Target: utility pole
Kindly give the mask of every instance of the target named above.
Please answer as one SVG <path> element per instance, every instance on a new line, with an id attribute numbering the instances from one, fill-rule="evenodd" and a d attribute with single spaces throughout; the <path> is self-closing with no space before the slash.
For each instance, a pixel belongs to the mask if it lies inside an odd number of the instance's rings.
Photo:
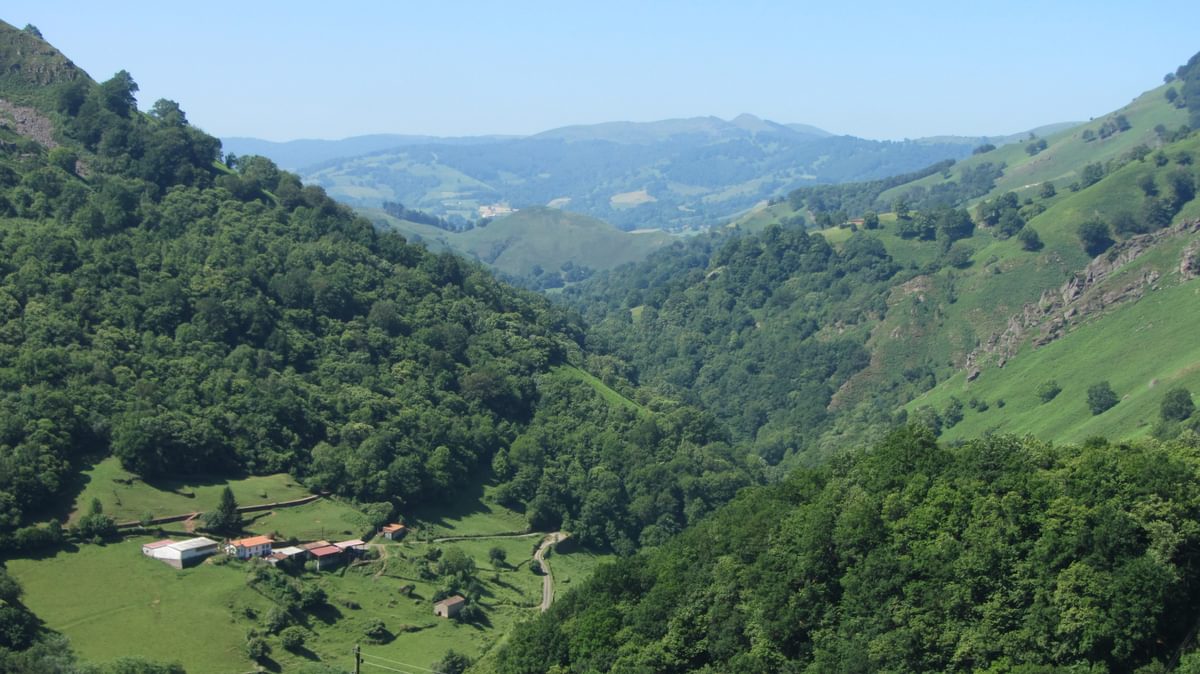
<path id="1" fill-rule="evenodd" d="M 355 674 L 361 674 L 361 654 L 360 647 L 357 643 L 354 650 L 355 660 Z"/>

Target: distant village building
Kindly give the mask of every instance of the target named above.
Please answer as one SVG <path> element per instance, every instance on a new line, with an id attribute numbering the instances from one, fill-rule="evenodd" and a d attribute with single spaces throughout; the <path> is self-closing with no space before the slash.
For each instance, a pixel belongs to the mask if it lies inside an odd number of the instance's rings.
<path id="1" fill-rule="evenodd" d="M 364 554 L 367 550 L 367 544 L 361 539 L 350 540 L 334 543 L 334 546 L 338 548 L 351 557 Z"/>
<path id="2" fill-rule="evenodd" d="M 301 547 L 295 546 L 290 546 L 274 551 L 266 558 L 268 562 L 274 566 L 297 564 L 302 563 L 307 557 L 307 551 Z"/>
<path id="3" fill-rule="evenodd" d="M 269 536 L 255 536 L 231 541 L 225 545 L 224 550 L 227 554 L 243 560 L 258 557 L 265 557 L 271 555 L 273 542 Z"/>
<path id="4" fill-rule="evenodd" d="M 459 595 L 453 595 L 434 604 L 434 614 L 444 618 L 452 618 L 459 614 L 466 602 L 465 598 Z"/>
<path id="5" fill-rule="evenodd" d="M 201 561 L 205 558 L 214 554 L 218 551 L 218 543 L 207 538 L 199 537 L 177 542 L 166 539 L 142 545 L 142 554 L 163 562 L 174 568 L 181 569 Z"/>
<path id="6" fill-rule="evenodd" d="M 384 526 L 380 531 L 382 537 L 389 540 L 401 540 L 407 533 L 407 528 L 404 524 L 392 523 Z"/>
<path id="7" fill-rule="evenodd" d="M 299 547 L 305 551 L 311 558 L 311 551 L 315 549 L 331 546 L 332 544 L 328 541 L 322 540 L 312 542 L 299 545 Z"/>
<path id="8" fill-rule="evenodd" d="M 518 209 L 512 208 L 508 203 L 495 203 L 497 204 L 483 205 L 478 207 L 478 213 L 481 218 L 492 218 L 504 216 L 517 212 Z"/>
<path id="9" fill-rule="evenodd" d="M 343 562 L 344 558 L 342 549 L 334 545 L 328 545 L 308 550 L 308 552 L 315 560 L 317 570 L 323 570 L 337 566 Z"/>

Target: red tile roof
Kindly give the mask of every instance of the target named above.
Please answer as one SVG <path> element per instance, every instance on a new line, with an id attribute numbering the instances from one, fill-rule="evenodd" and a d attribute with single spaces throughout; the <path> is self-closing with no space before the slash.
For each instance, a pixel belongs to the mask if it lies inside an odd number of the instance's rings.
<path id="1" fill-rule="evenodd" d="M 343 553 L 342 549 L 332 545 L 329 546 L 321 547 L 309 550 L 311 554 L 319 558 Z"/>
<path id="2" fill-rule="evenodd" d="M 298 546 L 305 550 L 310 551 L 318 548 L 325 547 L 332 545 L 330 542 L 323 540 L 319 541 L 315 541 Z"/>
<path id="3" fill-rule="evenodd" d="M 169 539 L 165 539 L 156 541 L 149 543 L 143 544 L 143 548 L 151 549 L 155 549 L 159 548 L 164 547 L 173 543 L 173 541 Z"/>
<path id="4" fill-rule="evenodd" d="M 251 547 L 269 544 L 273 543 L 273 540 L 268 536 L 253 536 L 255 537 L 250 537 L 231 541 L 230 544 L 237 547 Z"/>
<path id="5" fill-rule="evenodd" d="M 435 606 L 452 606 L 460 604 L 465 603 L 466 599 L 460 595 L 456 595 L 442 600 L 436 603 Z"/>
<path id="6" fill-rule="evenodd" d="M 391 533 L 397 531 L 405 530 L 407 527 L 403 524 L 387 524 L 381 529 L 385 533 Z"/>

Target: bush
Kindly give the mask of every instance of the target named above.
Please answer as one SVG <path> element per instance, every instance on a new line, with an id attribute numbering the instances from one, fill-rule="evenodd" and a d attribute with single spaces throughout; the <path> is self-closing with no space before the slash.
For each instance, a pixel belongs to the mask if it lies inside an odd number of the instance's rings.
<path id="1" fill-rule="evenodd" d="M 1108 224 L 1098 219 L 1093 219 L 1080 224 L 1078 228 L 1078 237 L 1085 251 L 1093 257 L 1102 253 L 1113 244 Z"/>
<path id="2" fill-rule="evenodd" d="M 369 622 L 364 630 L 364 636 L 367 641 L 371 643 L 380 644 L 386 643 L 392 639 L 392 635 L 386 627 L 385 623 L 381 620 L 376 619 Z"/>
<path id="3" fill-rule="evenodd" d="M 1031 226 L 1024 226 L 1018 233 L 1017 237 L 1021 245 L 1023 250 L 1032 252 L 1040 250 L 1045 246 L 1036 231 Z"/>
<path id="4" fill-rule="evenodd" d="M 1103 381 L 1092 385 L 1088 388 L 1087 395 L 1087 402 L 1090 410 L 1093 415 L 1098 415 L 1110 409 L 1118 403 L 1119 399 L 1108 381 Z"/>
<path id="5" fill-rule="evenodd" d="M 1160 414 L 1163 421 L 1183 421 L 1187 419 L 1193 414 L 1195 406 L 1190 393 L 1186 388 L 1179 387 L 1169 390 L 1161 403 Z"/>
<path id="6" fill-rule="evenodd" d="M 268 643 L 260 637 L 252 637 L 247 640 L 246 647 L 246 656 L 252 660 L 259 660 L 269 655 L 270 651 L 270 647 Z"/>
<path id="7" fill-rule="evenodd" d="M 295 651 L 303 647 L 306 639 L 306 635 L 302 627 L 295 626 L 284 629 L 280 634 L 281 643 L 286 650 Z"/>
<path id="8" fill-rule="evenodd" d="M 1039 385 L 1036 390 L 1036 394 L 1042 403 L 1047 403 L 1054 399 L 1062 390 L 1060 385 L 1054 380 L 1049 380 Z"/>
<path id="9" fill-rule="evenodd" d="M 445 674 L 461 674 L 469 668 L 472 662 L 470 658 L 453 650 L 449 650 L 439 663 L 434 665 L 434 669 Z"/>

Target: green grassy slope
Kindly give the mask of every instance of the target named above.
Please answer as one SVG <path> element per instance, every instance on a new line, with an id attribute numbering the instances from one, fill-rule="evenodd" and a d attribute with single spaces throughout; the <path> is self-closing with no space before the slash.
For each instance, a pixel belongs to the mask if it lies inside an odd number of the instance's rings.
<path id="1" fill-rule="evenodd" d="M 949 437 L 969 437 L 988 430 L 1030 432 L 1049 439 L 1078 440 L 1095 433 L 1116 437 L 1141 435 L 1157 420 L 1157 406 L 1165 389 L 1158 385 L 1177 381 L 1198 391 L 1195 369 L 1200 360 L 1194 337 L 1200 329 L 1200 316 L 1195 312 L 1197 284 L 1180 278 L 1179 269 L 1184 250 L 1197 242 L 1196 233 L 1166 237 L 1147 252 L 1116 270 L 1090 293 L 1093 298 L 1117 296 L 1149 275 L 1157 275 L 1153 290 L 1140 299 L 1113 304 L 1111 298 L 1102 312 L 1073 320 L 1074 329 L 1064 337 L 1036 350 L 1025 334 L 1016 353 L 999 369 L 1000 355 L 983 355 L 980 378 L 967 384 L 965 372 L 959 371 L 931 392 L 907 405 L 910 412 L 927 403 L 940 411 L 953 395 L 966 402 L 971 396 L 992 403 L 991 409 L 979 414 L 968 408 L 965 421 L 948 432 Z M 1168 171 L 1190 170 L 1195 179 L 1200 171 L 1173 163 L 1159 167 L 1149 160 L 1130 162 L 1088 189 L 1056 196 L 1050 208 L 1030 221 L 1047 246 L 1036 255 L 1021 250 L 1015 240 L 991 241 L 977 248 L 974 266 L 964 272 L 944 272 L 930 282 L 944 300 L 950 286 L 959 300 L 939 306 L 939 338 L 930 339 L 918 356 L 926 361 L 954 362 L 956 370 L 973 343 L 949 344 L 946 336 L 968 331 L 976 344 L 1004 329 L 1008 320 L 1027 303 L 1037 303 L 1044 289 L 1055 289 L 1089 261 L 1076 236 L 1077 225 L 1090 218 L 1106 219 L 1123 210 L 1138 213 L 1146 197 L 1137 185 L 1147 176 L 1155 176 L 1160 185 Z M 1106 377 L 1127 400 L 1102 416 L 1093 419 L 1080 396 L 1088 385 Z M 911 302 L 889 316 L 884 328 L 875 332 L 881 345 L 897 324 L 914 324 L 921 315 Z M 1034 387 L 1050 378 L 1072 389 L 1045 406 L 1037 404 Z M 1168 155 L 1200 153 L 1200 137 L 1193 137 L 1165 148 Z M 1175 217 L 1176 224 L 1195 219 L 1200 205 L 1193 199 Z M 997 398 L 1009 403 L 1002 412 L 995 408 Z"/>
<path id="2" fill-rule="evenodd" d="M 450 249 L 482 261 L 500 271 L 517 276 L 527 276 L 537 265 L 546 270 L 557 270 L 568 262 L 593 269 L 606 269 L 642 259 L 651 252 L 673 241 L 673 236 L 661 231 L 631 233 L 619 230 L 604 222 L 584 215 L 551 208 L 537 207 L 522 210 L 492 222 L 485 227 L 472 229 L 465 232 L 451 232 L 427 225 L 398 220 L 376 210 L 365 211 L 371 219 L 419 240 L 436 249 Z"/>
<path id="3" fill-rule="evenodd" d="M 948 178 L 938 174 L 883 192 L 881 199 L 887 204 L 915 187 L 932 187 L 941 182 L 958 181 L 964 171 L 984 162 L 1003 162 L 1006 167 L 992 194 L 1015 191 L 1022 197 L 1033 195 L 1043 181 L 1053 181 L 1060 189 L 1079 179 L 1079 172 L 1087 163 L 1104 162 L 1120 156 L 1139 144 L 1157 145 L 1156 126 L 1161 124 L 1172 131 L 1187 122 L 1188 114 L 1186 110 L 1174 107 L 1164 99 L 1167 84 L 1145 92 L 1123 108 L 1084 124 L 1046 136 L 1048 147 L 1034 156 L 1029 156 L 1025 150 L 1026 143 L 1014 143 L 961 161 L 950 170 Z M 1103 122 L 1123 114 L 1132 128 L 1103 139 L 1097 138 L 1089 142 L 1082 139 L 1086 129 L 1096 132 Z"/>
<path id="4" fill-rule="evenodd" d="M 159 517 L 212 509 L 217 503 L 222 489 L 228 484 L 241 506 L 302 498 L 311 494 L 309 490 L 299 485 L 292 476 L 285 474 L 251 476 L 241 479 L 195 476 L 185 479 L 175 480 L 161 479 L 151 483 L 122 468 L 117 457 L 107 457 L 83 472 L 84 488 L 76 500 L 72 512 L 72 520 L 88 508 L 93 499 L 99 499 L 106 513 L 118 521 L 137 521 L 148 512 Z"/>
<path id="5" fill-rule="evenodd" d="M 24 601 L 52 629 L 67 634 L 73 648 L 85 659 L 102 662 L 125 656 L 137 656 L 167 662 L 179 662 L 193 674 L 246 671 L 253 667 L 244 652 L 245 631 L 250 621 L 239 625 L 230 607 L 266 612 L 271 602 L 246 588 L 244 571 L 232 565 L 220 567 L 209 564 L 179 571 L 141 555 L 140 543 L 151 539 L 145 538 L 107 546 L 84 546 L 76 552 L 61 552 L 47 559 L 10 559 L 8 569 L 25 587 Z"/>
<path id="6" fill-rule="evenodd" d="M 907 405 L 911 412 L 926 404 L 942 411 L 953 396 L 966 403 L 972 398 L 987 402 L 988 409 L 981 412 L 966 406 L 963 421 L 943 433 L 950 440 L 980 436 L 985 432 L 1028 433 L 1065 442 L 1078 442 L 1094 435 L 1122 438 L 1144 435 L 1156 424 L 1163 394 L 1176 385 L 1200 392 L 1200 341 L 1196 340 L 1195 308 L 1200 302 L 1200 281 L 1194 280 L 1154 292 L 1135 303 L 1127 304 L 1044 347 L 1021 354 L 1002 369 L 988 369 L 970 384 L 961 373 Z M 1108 380 L 1122 401 L 1101 415 L 1092 415 L 1086 403 L 1086 387 L 1101 380 Z M 1064 388 L 1052 401 L 1042 404 L 1035 392 L 1037 385 L 1052 379 Z"/>
<path id="7" fill-rule="evenodd" d="M 592 387 L 606 402 L 615 407 L 622 407 L 643 414 L 649 413 L 644 407 L 626 397 L 606 384 L 598 378 L 583 370 L 576 367 L 567 365 L 555 368 L 549 375 L 582 381 Z"/>
<path id="8" fill-rule="evenodd" d="M 1157 417 L 1158 396 L 1146 388 L 1151 380 L 1172 381 L 1199 355 L 1184 348 L 1173 353 L 1190 353 L 1180 362 L 1137 346 L 1130 338 L 1139 319 L 1164 335 L 1168 348 L 1200 330 L 1200 318 L 1186 306 L 1193 294 L 1156 293 L 1126 307 L 1115 307 L 1081 321 L 1080 337 L 1071 332 L 1062 344 L 1088 344 L 1089 357 L 1072 356 L 1079 348 L 1054 343 L 1035 352 L 1030 345 L 1031 334 L 1022 335 L 1011 349 L 976 350 L 1007 330 L 1010 319 L 1028 305 L 1037 305 L 1045 290 L 1055 291 L 1092 260 L 1079 243 L 1078 226 L 1089 219 L 1111 220 L 1122 211 L 1138 219 L 1148 198 L 1140 185 L 1152 177 L 1164 196 L 1168 174 L 1184 171 L 1200 184 L 1200 170 L 1179 158 L 1200 155 L 1200 136 L 1193 136 L 1160 148 L 1169 161 L 1160 167 L 1153 157 L 1125 162 L 1093 186 L 1074 192 L 1064 188 L 1051 198 L 1034 197 L 1034 204 L 1046 209 L 1028 221 L 1046 246 L 1038 252 L 1025 251 L 1016 238 L 1000 239 L 990 229 L 980 228 L 958 244 L 973 251 L 966 268 L 941 267 L 932 273 L 920 274 L 892 291 L 887 316 L 874 329 L 868 342 L 872 364 L 849 382 L 835 398 L 835 406 L 844 408 L 869 402 L 880 388 L 907 377 L 934 376 L 939 387 L 906 406 L 910 413 L 927 404 L 941 411 L 953 394 L 965 403 L 971 396 L 991 402 L 991 409 L 983 414 L 967 409 L 967 420 L 947 433 L 953 438 L 965 438 L 996 428 L 1013 432 L 1032 432 L 1048 439 L 1077 439 L 1095 433 L 1121 437 L 1142 434 Z M 1056 407 L 1026 409 L 1024 401 L 1032 398 L 1038 371 L 1082 390 L 1096 378 L 1099 365 L 1122 362 L 1113 382 L 1120 392 L 1133 394 L 1132 403 L 1092 421 L 1083 403 L 1064 416 L 1051 413 Z M 1093 294 L 1119 294 L 1147 274 L 1159 275 L 1158 287 L 1171 288 L 1178 280 L 1178 269 L 1184 248 L 1197 240 L 1195 234 L 1162 239 L 1154 248 L 1113 273 Z M 920 271 L 939 257 L 939 243 L 898 238 L 893 214 L 881 216 L 881 229 L 864 233 L 880 240 L 898 263 Z M 1200 200 L 1191 200 L 1175 215 L 1175 224 L 1200 216 Z M 840 246 L 851 234 L 845 227 L 822 231 L 830 242 Z M 966 383 L 969 353 L 983 372 L 977 381 Z M 770 214 L 787 216 L 786 203 L 771 207 Z M 999 412 L 994 400 L 1001 398 L 1012 404 Z"/>

